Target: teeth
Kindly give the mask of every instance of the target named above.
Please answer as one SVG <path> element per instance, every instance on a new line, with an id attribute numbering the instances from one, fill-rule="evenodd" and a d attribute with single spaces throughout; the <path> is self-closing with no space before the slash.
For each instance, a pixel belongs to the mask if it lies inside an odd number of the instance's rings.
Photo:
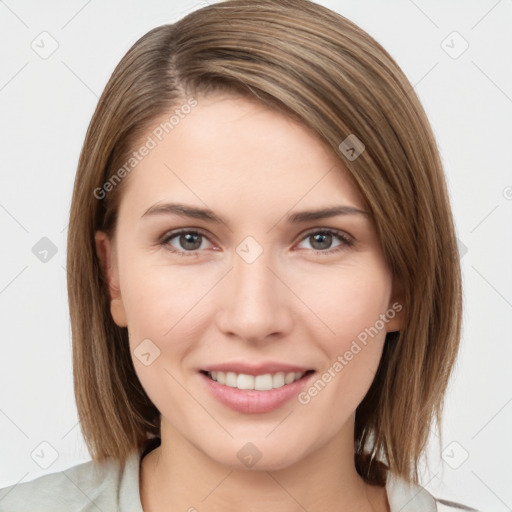
<path id="1" fill-rule="evenodd" d="M 284 380 L 285 384 L 289 384 L 293 382 L 294 380 L 295 374 L 293 373 L 287 373 L 284 378 Z"/>
<path id="2" fill-rule="evenodd" d="M 239 389 L 248 390 L 255 389 L 255 380 L 254 376 L 243 374 L 239 374 L 237 378 L 237 386 L 235 386 Z"/>
<path id="3" fill-rule="evenodd" d="M 285 377 L 283 372 L 280 372 L 273 375 L 272 383 L 272 387 L 275 388 L 281 387 L 286 384 L 285 383 Z"/>
<path id="4" fill-rule="evenodd" d="M 237 380 L 238 382 L 237 374 L 233 372 L 227 372 L 225 375 L 225 379 L 224 384 L 230 387 L 237 387 Z"/>
<path id="5" fill-rule="evenodd" d="M 267 374 L 263 375 L 255 376 L 254 381 L 254 389 L 257 390 L 268 390 L 273 389 L 273 378 L 271 374 Z"/>
<path id="6" fill-rule="evenodd" d="M 224 385 L 242 390 L 257 390 L 261 391 L 275 389 L 291 383 L 298 380 L 303 376 L 305 372 L 290 372 L 288 373 L 280 372 L 273 374 L 267 374 L 255 376 L 246 374 L 239 374 L 232 372 L 211 371 L 207 374 L 214 380 Z"/>

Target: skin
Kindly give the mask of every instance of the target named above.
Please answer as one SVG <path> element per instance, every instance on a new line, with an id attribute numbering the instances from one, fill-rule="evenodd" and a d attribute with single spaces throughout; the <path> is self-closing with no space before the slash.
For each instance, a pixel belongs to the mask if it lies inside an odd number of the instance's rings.
<path id="1" fill-rule="evenodd" d="M 366 205 L 339 158 L 310 129 L 249 99 L 217 93 L 197 99 L 199 104 L 131 171 L 121 200 L 117 227 L 112 240 L 98 230 L 95 243 L 109 282 L 113 317 L 118 326 L 127 326 L 134 365 L 141 384 L 162 415 L 161 446 L 148 454 L 141 462 L 141 500 L 145 511 L 159 512 L 175 510 L 230 511 L 234 510 L 291 512 L 305 509 L 309 512 L 332 510 L 389 511 L 384 488 L 366 485 L 354 469 L 354 412 L 371 384 L 381 356 L 386 332 L 399 330 L 402 320 L 399 313 L 305 406 L 294 398 L 272 412 L 253 414 L 237 413 L 218 402 L 207 390 L 198 370 L 206 365 L 237 360 L 256 362 L 272 360 L 314 368 L 320 376 L 347 350 L 360 332 L 371 326 L 401 297 L 384 260 L 371 217 L 361 214 L 345 215 L 293 225 L 286 222 L 287 214 L 334 205 L 348 205 L 367 211 Z M 168 214 L 142 216 L 155 203 L 172 201 L 210 209 L 227 221 L 225 225 Z M 178 236 L 161 244 L 160 239 L 168 232 L 183 228 L 201 228 L 207 236 L 199 236 L 194 250 Z M 246 262 L 235 250 L 248 235 L 254 238 L 264 251 L 253 263 Z M 132 352 L 147 337 L 160 349 L 160 355 L 147 367 Z M 252 468 L 245 467 L 236 454 L 248 441 L 254 444 L 263 456 Z M 312 235 L 328 228 L 349 235 L 352 246 L 333 235 L 332 240 L 316 242 Z M 189 252 L 187 256 L 173 253 L 170 249 Z M 155 125 L 169 118 L 168 112 Z"/>

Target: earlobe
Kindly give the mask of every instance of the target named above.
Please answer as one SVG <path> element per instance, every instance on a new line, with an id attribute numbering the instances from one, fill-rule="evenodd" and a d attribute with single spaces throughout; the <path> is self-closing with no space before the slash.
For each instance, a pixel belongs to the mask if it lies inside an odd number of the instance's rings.
<path id="1" fill-rule="evenodd" d="M 386 325 L 386 332 L 393 332 L 400 331 L 402 327 L 403 322 L 404 308 L 402 303 L 398 301 L 390 302 L 390 306 L 386 315 L 389 319 Z"/>
<path id="2" fill-rule="evenodd" d="M 120 291 L 118 274 L 112 242 L 104 231 L 96 231 L 95 236 L 96 252 L 99 260 L 105 282 L 107 283 L 109 297 L 111 301 L 110 306 L 111 314 L 114 321 L 119 327 L 127 327 L 126 315 Z"/>
<path id="3" fill-rule="evenodd" d="M 110 305 L 111 314 L 114 321 L 119 327 L 127 327 L 126 315 L 122 299 L 112 299 Z"/>
<path id="4" fill-rule="evenodd" d="M 405 307 L 403 298 L 404 294 L 403 287 L 395 279 L 393 287 L 393 293 L 388 305 L 388 309 L 386 313 L 388 320 L 386 327 L 386 332 L 393 332 L 400 331 L 403 325 L 403 321 L 405 312 Z"/>
<path id="5" fill-rule="evenodd" d="M 118 278 L 117 280 L 116 270 L 113 265 L 113 246 L 111 241 L 105 232 L 101 231 L 96 231 L 95 236 L 96 252 L 99 259 L 103 277 L 107 285 L 110 299 L 118 298 L 119 293 Z"/>

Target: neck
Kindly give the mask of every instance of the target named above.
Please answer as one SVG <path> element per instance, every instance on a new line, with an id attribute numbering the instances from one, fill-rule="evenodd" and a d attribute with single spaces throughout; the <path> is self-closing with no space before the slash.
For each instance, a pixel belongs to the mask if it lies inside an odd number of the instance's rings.
<path id="1" fill-rule="evenodd" d="M 153 512 L 170 512 L 175 510 L 194 511 L 230 512 L 241 509 L 253 512 L 295 512 L 300 509 L 310 512 L 349 510 L 353 511 L 388 512 L 389 508 L 384 487 L 368 486 L 355 471 L 353 445 L 353 421 L 326 444 L 317 448 L 306 456 L 282 469 L 258 469 L 259 463 L 250 469 L 239 469 L 220 464 L 193 445 L 162 418 L 161 445 L 146 455 L 142 461 L 140 477 L 141 501 L 144 509 Z"/>

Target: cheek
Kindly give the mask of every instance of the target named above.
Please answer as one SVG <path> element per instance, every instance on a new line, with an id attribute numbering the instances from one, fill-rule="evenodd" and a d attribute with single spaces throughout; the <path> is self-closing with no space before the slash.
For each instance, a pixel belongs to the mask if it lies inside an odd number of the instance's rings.
<path id="1" fill-rule="evenodd" d="M 380 360 L 387 332 L 386 325 L 395 316 L 389 305 L 391 290 L 391 279 L 388 273 L 380 266 L 376 264 L 352 268 L 349 272 L 341 272 L 336 280 L 330 281 L 323 294 L 316 293 L 316 308 L 325 324 L 316 334 L 325 356 L 325 365 L 318 373 L 317 378 L 299 397 L 299 403 L 305 406 L 331 411 L 333 426 L 343 423 L 357 407 L 364 397 L 374 379 Z"/>
<path id="2" fill-rule="evenodd" d="M 204 325 L 205 305 L 208 301 L 203 298 L 211 287 L 212 275 L 201 275 L 193 266 L 178 268 L 167 265 L 148 265 L 134 258 L 125 264 L 122 282 L 122 295 L 127 317 L 130 343 L 132 353 L 143 340 L 149 339 L 155 344 L 163 355 L 170 355 L 170 360 L 178 363 L 188 351 L 192 350 L 200 328 Z M 155 367 L 163 364 L 163 357 L 155 362 Z"/>
<path id="3" fill-rule="evenodd" d="M 381 314 L 385 314 L 388 308 L 391 291 L 391 281 L 389 275 L 380 266 L 367 264 L 345 269 L 333 277 L 324 280 L 322 289 L 317 288 L 313 298 L 315 306 L 313 310 L 318 312 L 318 316 L 324 321 L 326 331 L 332 335 L 322 337 L 327 340 L 331 340 L 329 344 L 343 350 L 353 339 L 363 339 L 365 333 L 377 324 L 378 331 L 385 335 L 385 326 L 379 320 Z"/>
<path id="4" fill-rule="evenodd" d="M 198 337 L 197 315 L 200 308 L 194 306 L 205 292 L 197 282 L 190 281 L 177 271 L 162 267 L 150 267 L 142 265 L 138 268 L 135 261 L 126 267 L 127 272 L 124 284 L 123 295 L 126 311 L 132 360 L 139 380 L 151 400 L 160 411 L 169 414 L 174 409 L 190 405 L 190 398 L 180 387 L 178 383 L 182 381 L 181 367 L 187 359 L 187 354 L 194 349 L 194 342 Z"/>

